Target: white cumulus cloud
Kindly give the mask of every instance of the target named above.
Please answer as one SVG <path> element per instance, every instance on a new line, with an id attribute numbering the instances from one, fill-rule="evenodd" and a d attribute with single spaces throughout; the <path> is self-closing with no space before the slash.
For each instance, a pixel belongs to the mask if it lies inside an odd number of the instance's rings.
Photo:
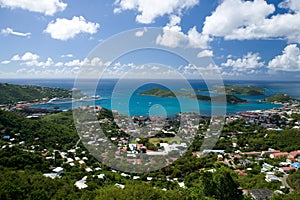
<path id="1" fill-rule="evenodd" d="M 287 46 L 286 46 L 282 52 L 282 54 L 277 56 L 268 63 L 268 68 L 272 71 L 286 71 L 293 72 L 300 71 L 300 50 L 297 46 L 296 44 L 291 44 Z"/>
<path id="2" fill-rule="evenodd" d="M 5 64 L 3 65 L 8 64 L 12 61 L 7 60 L 4 60 L 0 62 L 2 63 L 0 64 Z"/>
<path id="3" fill-rule="evenodd" d="M 56 39 L 65 41 L 69 39 L 73 38 L 78 34 L 82 33 L 95 34 L 100 26 L 98 23 L 88 22 L 87 22 L 85 18 L 81 16 L 77 17 L 78 16 L 74 16 L 71 20 L 64 18 L 58 18 L 54 21 L 50 22 L 44 32 L 49 33 L 53 39 Z"/>
<path id="4" fill-rule="evenodd" d="M 90 67 L 104 66 L 108 66 L 112 63 L 108 62 L 103 62 L 103 60 L 102 59 L 98 57 L 95 57 L 91 59 L 86 58 L 83 60 L 82 61 L 78 59 L 75 59 L 71 61 L 64 63 L 64 66 L 71 67 L 77 66 L 78 67 L 85 67 L 92 66 Z"/>
<path id="5" fill-rule="evenodd" d="M 242 71 L 253 70 L 259 68 L 264 67 L 264 62 L 260 62 L 261 58 L 258 53 L 255 53 L 249 52 L 241 58 L 239 58 L 235 60 L 231 58 L 227 59 L 227 61 L 226 62 L 221 64 L 221 66 L 226 67 L 232 67 L 233 71 Z"/>
<path id="6" fill-rule="evenodd" d="M 136 17 L 137 22 L 146 24 L 153 23 L 156 18 L 159 17 L 166 15 L 177 14 L 181 14 L 181 13 L 184 9 L 188 9 L 193 7 L 199 3 L 199 0 L 116 0 L 114 4 L 117 6 L 114 10 L 114 13 L 119 13 L 125 10 L 135 10 L 139 13 Z"/>
<path id="7" fill-rule="evenodd" d="M 14 55 L 11 59 L 13 61 L 30 61 L 39 59 L 39 55 L 31 53 L 32 52 L 27 52 L 25 53 L 21 56 L 17 54 L 18 55 Z"/>
<path id="8" fill-rule="evenodd" d="M 298 0 L 286 0 L 281 3 L 280 7 L 288 9 L 288 11 L 284 13 L 275 14 L 275 7 L 273 4 L 269 4 L 264 0 L 255 0 L 251 1 L 237 0 L 224 0 L 216 9 L 211 16 L 206 17 L 202 33 L 206 35 L 221 37 L 228 40 L 239 40 L 262 39 L 285 39 L 291 42 L 300 42 L 300 4 Z"/>
<path id="9" fill-rule="evenodd" d="M 14 9 L 18 8 L 26 10 L 33 12 L 37 12 L 42 13 L 46 15 L 53 15 L 57 12 L 62 11 L 67 7 L 67 4 L 60 0 L 0 0 L 0 6 L 4 8 L 7 8 Z"/>
<path id="10" fill-rule="evenodd" d="M 146 31 L 147 33 L 147 29 L 146 26 L 143 30 L 137 31 L 135 32 L 135 36 L 138 37 L 142 37 L 143 36 Z"/>
<path id="11" fill-rule="evenodd" d="M 22 63 L 25 64 L 27 66 L 32 66 L 43 67 L 43 68 L 52 66 L 54 63 L 52 59 L 51 58 L 47 58 L 47 61 L 43 62 L 42 61 L 40 62 L 36 60 L 26 61 L 28 62 Z"/>
<path id="12" fill-rule="evenodd" d="M 70 58 L 74 57 L 73 54 L 65 54 L 60 56 L 63 58 L 66 58 L 64 57 Z"/>
<path id="13" fill-rule="evenodd" d="M 7 27 L 7 28 L 1 30 L 1 32 L 2 34 L 7 36 L 8 35 L 14 35 L 18 36 L 27 37 L 31 35 L 31 33 L 27 32 L 29 33 L 24 33 L 15 31 L 12 29 Z"/>
<path id="14" fill-rule="evenodd" d="M 201 34 L 197 31 L 195 26 L 189 30 L 187 34 L 183 33 L 180 25 L 181 19 L 180 17 L 175 15 L 171 15 L 169 23 L 164 27 L 163 28 L 163 33 L 157 37 L 156 42 L 157 44 L 173 48 L 181 46 L 186 46 L 194 48 L 201 48 L 203 49 L 208 48 L 208 42 L 212 40 L 206 35 Z"/>
<path id="15" fill-rule="evenodd" d="M 213 51 L 209 50 L 204 50 L 200 52 L 199 52 L 197 56 L 197 57 L 201 58 L 202 57 L 212 57 L 213 55 Z"/>
<path id="16" fill-rule="evenodd" d="M 240 27 L 254 24 L 257 22 L 263 20 L 267 16 L 274 12 L 275 10 L 274 6 L 268 4 L 263 0 L 246 1 L 240 0 L 224 0 L 216 9 L 211 16 L 206 17 L 203 29 L 203 33 L 208 34 L 215 36 L 225 36 L 232 35 L 234 31 Z"/>
<path id="17" fill-rule="evenodd" d="M 298 0 L 285 0 L 279 4 L 279 7 L 287 9 L 294 11 L 300 11 L 300 1 Z"/>

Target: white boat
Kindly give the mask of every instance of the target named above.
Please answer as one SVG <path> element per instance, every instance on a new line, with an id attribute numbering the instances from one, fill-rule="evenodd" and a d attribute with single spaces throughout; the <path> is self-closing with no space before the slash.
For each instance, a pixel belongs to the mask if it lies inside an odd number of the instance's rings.
<path id="1" fill-rule="evenodd" d="M 48 101 L 48 103 L 53 104 L 58 104 L 67 103 L 71 103 L 75 101 L 75 99 L 73 98 L 59 98 L 55 97 L 57 98 L 53 98 Z"/>
<path id="2" fill-rule="evenodd" d="M 94 96 L 92 96 L 90 97 L 86 96 L 81 98 L 80 101 L 88 101 L 101 100 L 102 98 L 98 95 Z"/>

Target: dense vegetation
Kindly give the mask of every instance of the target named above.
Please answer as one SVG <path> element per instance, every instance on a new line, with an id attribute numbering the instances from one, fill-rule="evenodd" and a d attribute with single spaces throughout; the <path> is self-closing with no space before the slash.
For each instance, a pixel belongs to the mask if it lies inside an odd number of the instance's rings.
<path id="1" fill-rule="evenodd" d="M 67 89 L 55 88 L 43 87 L 37 86 L 21 85 L 17 85 L 4 83 L 0 83 L 0 104 L 15 103 L 19 102 L 20 101 L 30 101 L 39 100 L 45 98 L 52 98 L 57 97 L 62 98 L 71 97 L 72 95 L 72 91 Z"/>
<path id="2" fill-rule="evenodd" d="M 294 100 L 291 96 L 284 94 L 277 94 L 272 96 L 271 96 L 264 99 L 262 101 L 274 103 L 275 102 L 279 102 L 284 103 L 292 101 L 290 100 Z"/>
<path id="3" fill-rule="evenodd" d="M 26 146 L 34 144 L 40 146 L 40 149 L 46 148 L 50 148 L 67 149 L 73 146 L 79 138 L 76 131 L 72 121 L 69 120 L 73 118 L 72 117 L 71 111 L 63 114 L 59 114 L 60 118 L 62 119 L 64 115 L 68 116 L 65 121 L 61 121 L 57 120 L 53 117 L 49 117 L 42 120 L 32 120 L 22 117 L 10 112 L 0 111 L 0 130 L 2 130 L 1 136 L 6 135 L 10 136 L 11 138 L 16 137 L 20 141 L 25 141 Z"/>
<path id="4" fill-rule="evenodd" d="M 45 159 L 40 153 L 46 151 L 50 156 L 54 149 L 59 149 L 66 151 L 74 146 L 78 139 L 72 119 L 72 112 L 63 112 L 56 114 L 50 115 L 38 120 L 29 120 L 10 112 L 0 111 L 0 124 L 1 136 L 8 135 L 17 139 L 13 143 L 14 147 L 0 149 L 0 168 L 2 172 L 0 176 L 0 199 L 210 199 L 225 199 L 235 195 L 237 199 L 242 199 L 241 193 L 238 189 L 238 183 L 233 179 L 230 171 L 220 166 L 216 173 L 212 174 L 208 173 L 201 173 L 197 172 L 200 168 L 212 166 L 216 158 L 212 155 L 204 159 L 197 159 L 193 156 L 188 156 L 165 168 L 159 171 L 141 175 L 142 181 L 134 181 L 120 176 L 120 174 L 110 172 L 108 168 L 100 164 L 92 157 L 88 155 L 89 159 L 87 164 L 91 166 L 101 166 L 106 176 L 105 180 L 100 180 L 94 177 L 89 173 L 78 167 L 72 168 L 67 164 L 63 164 L 64 161 L 56 152 L 55 157 L 55 161 Z M 63 166 L 65 173 L 61 179 L 52 179 L 43 177 L 41 173 L 50 172 L 52 167 Z M 77 189 L 73 184 L 84 176 L 88 176 L 88 188 L 83 190 Z M 179 178 L 181 182 L 186 178 L 185 182 L 189 184 L 189 188 L 180 188 L 176 182 L 169 182 L 165 180 L 167 176 L 174 178 Z M 124 190 L 114 187 L 117 182 L 126 185 Z M 100 115 L 101 118 L 110 116 L 110 112 L 105 110 Z M 144 183 L 147 176 L 155 177 L 151 183 Z M 207 178 L 212 179 L 213 185 L 206 184 Z M 7 144 L 6 140 L 0 141 L 1 146 Z M 227 190 L 223 189 L 224 184 L 229 186 Z M 24 144 L 18 146 L 19 141 L 24 141 Z M 191 172 L 198 174 L 194 178 Z M 79 147 L 84 148 L 80 142 Z M 109 127 L 113 130 L 117 127 Z M 162 191 L 164 187 L 168 191 Z M 33 152 L 32 146 L 35 147 Z"/>
<path id="5" fill-rule="evenodd" d="M 106 174 L 106 179 L 98 179 L 78 166 L 70 167 L 59 155 L 55 154 L 55 161 L 45 159 L 40 153 L 46 149 L 49 153 L 56 149 L 64 151 L 74 147 L 78 139 L 73 122 L 71 111 L 50 115 L 38 120 L 30 120 L 9 112 L 0 111 L 0 124 L 1 136 L 8 135 L 17 139 L 13 144 L 18 144 L 19 140 L 26 143 L 9 148 L 0 149 L 0 167 L 1 171 L 0 180 L 0 199 L 192 199 L 248 199 L 243 197 L 238 187 L 250 189 L 260 188 L 279 189 L 280 184 L 269 184 L 264 179 L 264 175 L 259 173 L 260 169 L 259 165 L 253 164 L 238 167 L 243 170 L 251 166 L 253 170 L 248 172 L 248 176 L 238 175 L 221 162 L 216 162 L 218 155 L 211 154 L 202 158 L 197 158 L 191 153 L 199 150 L 203 141 L 201 137 L 197 137 L 185 155 L 170 165 L 158 171 L 143 174 L 139 174 L 141 180 L 134 180 L 120 176 L 120 173 L 114 173 L 107 167 L 99 163 L 92 157 L 86 154 L 90 160 L 86 161 L 89 166 L 100 166 L 103 170 L 95 173 L 102 173 Z M 243 133 L 236 136 L 238 145 L 243 147 L 247 143 L 249 147 L 247 151 L 265 150 L 271 147 L 277 147 L 283 151 L 296 150 L 300 145 L 298 140 L 300 131 L 293 129 L 286 129 L 281 132 L 273 131 L 268 131 L 256 125 L 245 126 L 245 121 L 238 120 L 224 126 L 221 137 L 230 138 L 232 131 Z M 288 181 L 297 190 L 289 195 L 281 196 L 275 196 L 274 199 L 297 199 L 299 195 L 298 179 L 299 172 L 291 175 Z M 53 167 L 63 166 L 65 173 L 60 179 L 45 178 L 42 173 L 50 172 Z M 231 145 L 233 139 L 220 139 L 215 148 L 224 149 L 228 152 L 235 150 Z M 87 176 L 88 188 L 79 190 L 73 184 L 84 176 Z M 111 120 L 112 116 L 109 110 L 103 109 L 98 118 L 107 118 Z M 112 130 L 111 134 L 120 134 L 115 126 L 104 126 L 103 130 Z M 176 178 L 181 182 L 185 182 L 187 188 L 180 188 L 176 182 L 166 180 Z M 117 183 L 124 184 L 126 189 L 120 189 L 114 186 Z M 8 143 L 3 139 L 0 143 L 1 147 Z M 212 168 L 217 170 L 213 173 L 205 171 Z M 267 160 L 268 163 L 279 162 L 279 160 Z M 84 150 L 84 146 L 80 142 L 77 146 Z M 152 181 L 147 181 L 147 177 L 153 177 Z M 33 146 L 35 146 L 34 152 L 30 152 Z M 81 156 L 80 152 L 76 152 L 76 156 Z M 168 191 L 162 191 L 163 187 Z"/>
<path id="6" fill-rule="evenodd" d="M 233 150 L 232 146 L 232 142 L 235 141 L 239 147 L 243 147 L 248 146 L 247 151 L 258 151 L 267 150 L 270 148 L 277 149 L 283 151 L 288 151 L 288 152 L 299 149 L 300 145 L 300 141 L 294 138 L 300 138 L 300 129 L 293 129 L 287 128 L 281 131 L 275 131 L 267 130 L 261 127 L 256 125 L 250 124 L 246 126 L 244 120 L 238 120 L 224 126 L 222 131 L 221 138 L 225 138 L 232 137 L 232 132 L 239 132 L 233 139 L 229 140 L 219 140 L 215 148 L 227 149 L 229 152 Z"/>
<path id="7" fill-rule="evenodd" d="M 198 100 L 202 101 L 222 102 L 225 100 L 227 103 L 232 104 L 242 103 L 246 103 L 248 101 L 239 98 L 233 95 L 219 96 L 213 96 L 211 97 L 199 94 L 196 94 L 196 96 L 194 96 L 190 93 L 177 92 L 173 92 L 162 88 L 151 88 L 153 89 L 146 90 L 139 93 L 139 94 L 144 95 L 161 97 L 166 98 L 170 98 L 178 96 L 182 96 L 190 98 L 195 98 Z"/>
<path id="8" fill-rule="evenodd" d="M 288 177 L 287 181 L 292 188 L 296 190 L 300 190 L 300 170 L 296 171 L 298 172 L 295 172 Z"/>

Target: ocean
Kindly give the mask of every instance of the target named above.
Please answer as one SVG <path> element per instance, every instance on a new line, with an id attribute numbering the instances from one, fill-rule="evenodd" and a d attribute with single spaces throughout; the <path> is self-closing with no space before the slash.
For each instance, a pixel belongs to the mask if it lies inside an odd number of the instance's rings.
<path id="1" fill-rule="evenodd" d="M 289 82 L 279 81 L 263 81 L 241 80 L 237 81 L 233 80 L 224 80 L 225 84 L 237 85 L 242 86 L 253 85 L 265 88 L 265 95 L 255 96 L 236 95 L 249 102 L 242 104 L 232 104 L 225 106 L 216 104 L 212 107 L 211 102 L 197 101 L 186 97 L 170 98 L 164 98 L 153 96 L 143 96 L 138 93 L 142 91 L 153 88 L 168 88 L 172 91 L 185 92 L 188 85 L 177 80 L 152 80 L 146 83 L 138 80 L 124 80 L 120 83 L 115 79 L 103 79 L 99 82 L 92 80 L 82 80 L 79 84 L 75 85 L 75 88 L 82 90 L 89 96 L 99 95 L 103 99 L 95 101 L 95 104 L 109 109 L 116 110 L 121 113 L 131 115 L 150 115 L 171 116 L 181 112 L 195 112 L 205 116 L 211 115 L 212 109 L 224 111 L 229 114 L 245 111 L 256 110 L 263 110 L 281 107 L 280 105 L 269 103 L 259 102 L 262 98 L 278 93 L 284 93 L 296 98 L 300 99 L 300 81 Z M 70 79 L 57 79 L 53 80 L 47 79 L 2 79 L 0 82 L 6 83 L 26 85 L 32 85 L 71 89 L 74 87 L 74 80 Z M 33 105 L 32 107 L 37 107 L 41 108 L 54 109 L 54 106 L 58 106 L 62 110 L 68 110 L 72 108 L 72 103 L 63 103 L 58 105 L 48 104 Z M 204 80 L 189 80 L 190 87 L 197 90 L 204 90 L 208 88 Z M 87 105 L 94 102 L 75 102 L 73 106 Z M 209 95 L 209 92 L 196 92 L 205 95 Z M 91 85 L 96 85 L 96 88 L 91 87 Z"/>

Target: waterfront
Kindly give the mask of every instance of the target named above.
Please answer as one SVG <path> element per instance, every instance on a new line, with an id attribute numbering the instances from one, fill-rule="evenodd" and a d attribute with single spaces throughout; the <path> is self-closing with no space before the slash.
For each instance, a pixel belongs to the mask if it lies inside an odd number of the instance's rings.
<path id="1" fill-rule="evenodd" d="M 175 98 L 163 98 L 152 96 L 145 96 L 137 94 L 141 91 L 155 87 L 161 87 L 160 85 L 154 84 L 156 80 L 153 80 L 153 84 L 144 85 L 140 87 L 135 91 L 126 91 L 127 86 L 125 84 L 121 91 L 114 88 L 118 80 L 110 79 L 106 79 L 98 83 L 98 87 L 95 94 L 92 89 L 89 89 L 89 84 L 96 80 L 86 80 L 86 88 L 85 92 L 90 96 L 99 95 L 103 99 L 96 100 L 95 104 L 109 109 L 116 110 L 122 113 L 133 115 L 149 115 L 149 110 L 156 111 L 156 113 L 161 113 L 165 110 L 167 115 L 173 115 L 179 113 L 180 111 L 189 112 L 194 112 L 198 110 L 194 105 L 194 100 L 183 97 Z M 271 95 L 278 93 L 285 93 L 295 98 L 300 98 L 300 91 L 296 89 L 300 87 L 300 82 L 264 81 L 224 81 L 225 84 L 240 85 L 240 86 L 255 85 L 266 89 L 265 91 L 265 95 L 255 96 L 236 95 L 239 97 L 248 101 L 246 104 L 233 104 L 227 105 L 226 112 L 228 114 L 253 110 L 264 110 L 281 107 L 281 105 L 259 102 L 259 100 Z M 58 80 L 36 79 L 31 80 L 27 79 L 16 80 L 10 79 L 12 80 L 0 80 L 3 82 L 18 84 L 24 84 L 54 87 L 66 88 L 70 89 L 74 87 L 74 79 Z M 199 109 L 201 115 L 210 115 L 211 109 L 211 103 L 209 102 L 199 101 Z M 205 82 L 201 80 L 190 80 L 189 82 L 192 88 L 199 90 L 203 90 L 207 89 Z M 54 109 L 54 104 L 38 104 L 31 107 L 37 108 Z M 183 91 L 182 85 L 181 85 L 175 80 L 168 80 L 176 89 L 176 91 Z M 62 110 L 67 110 L 72 108 L 72 103 L 65 103 L 61 104 L 55 104 Z M 91 105 L 94 101 L 89 101 L 87 102 L 75 102 L 74 106 Z M 128 85 L 134 84 L 136 80 L 128 80 Z M 127 100 L 128 93 L 132 93 L 128 103 Z M 201 92 L 201 94 L 207 94 L 207 92 Z M 181 103 L 181 108 L 179 105 L 179 100 Z M 221 105 L 219 109 L 224 109 Z M 163 106 L 164 110 L 160 108 Z"/>

